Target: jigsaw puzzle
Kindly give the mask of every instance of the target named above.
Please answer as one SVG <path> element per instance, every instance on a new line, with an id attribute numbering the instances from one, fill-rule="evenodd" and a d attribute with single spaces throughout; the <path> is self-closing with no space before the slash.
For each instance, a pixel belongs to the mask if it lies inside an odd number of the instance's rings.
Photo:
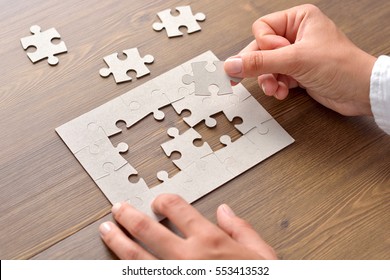
<path id="1" fill-rule="evenodd" d="M 197 21 L 204 21 L 206 18 L 205 14 L 201 13 L 193 14 L 190 6 L 181 6 L 176 8 L 180 15 L 172 15 L 171 9 L 167 9 L 162 11 L 157 14 L 161 21 L 161 23 L 157 22 L 153 24 L 153 29 L 156 31 L 160 31 L 165 28 L 167 33 L 168 37 L 182 36 L 184 34 L 178 29 L 181 27 L 187 27 L 187 33 L 191 33 L 196 32 L 201 30 L 201 28 Z"/>
<path id="2" fill-rule="evenodd" d="M 60 39 L 61 37 L 55 28 L 51 28 L 41 33 L 41 27 L 37 25 L 30 26 L 30 31 L 33 35 L 28 36 L 20 39 L 22 46 L 25 50 L 30 47 L 34 47 L 37 49 L 33 52 L 28 52 L 27 54 L 30 60 L 34 63 L 48 57 L 48 62 L 51 66 L 58 64 L 59 60 L 55 55 L 67 52 L 67 47 L 63 41 L 55 45 L 52 41 L 54 39 Z"/>
<path id="3" fill-rule="evenodd" d="M 127 73 L 130 71 L 136 71 L 136 77 L 139 78 L 146 75 L 150 73 L 149 69 L 147 68 L 145 64 L 153 63 L 154 59 L 153 55 L 148 55 L 141 57 L 139 53 L 138 48 L 133 48 L 122 51 L 126 55 L 126 59 L 121 60 L 118 56 L 118 53 L 114 53 L 103 58 L 109 68 L 102 68 L 99 73 L 103 77 L 108 77 L 111 73 L 114 77 L 116 83 L 131 81 L 132 79 Z"/>
<path id="4" fill-rule="evenodd" d="M 288 145 L 294 141 L 261 105 L 250 94 L 242 84 L 235 85 L 231 94 L 220 95 L 214 92 L 208 97 L 194 94 L 196 85 L 183 83 L 182 78 L 191 67 L 191 63 L 207 61 L 209 63 L 217 60 L 216 55 L 209 51 L 145 83 L 57 128 L 56 131 L 111 203 L 126 201 L 157 220 L 162 218 L 154 214 L 150 207 L 152 200 L 160 193 L 177 193 L 191 203 L 237 176 Z M 120 120 L 125 121 L 128 128 L 151 113 L 157 120 L 165 117 L 160 108 L 171 104 L 178 113 L 184 110 L 191 110 L 191 116 L 184 118 L 191 128 L 180 133 L 176 128 L 170 128 L 167 132 L 172 139 L 160 145 L 168 157 L 175 151 L 181 153 L 181 158 L 172 161 L 180 170 L 177 174 L 170 178 L 165 171 L 158 172 L 157 177 L 162 183 L 150 189 L 142 178 L 136 183 L 129 182 L 129 176 L 139 173 L 129 163 L 123 159 L 121 154 L 129 149 L 124 142 L 114 147 L 108 137 L 121 131 L 115 124 Z M 216 151 L 212 150 L 206 141 L 201 147 L 194 146 L 193 141 L 202 137 L 192 127 L 203 120 L 210 126 L 217 124 L 211 115 L 221 111 L 231 120 L 237 117 L 242 118 L 242 123 L 236 125 L 243 135 L 233 142 L 226 134 L 220 140 L 224 147 Z"/>
<path id="5" fill-rule="evenodd" d="M 213 62 L 215 69 L 210 71 L 205 67 L 209 64 L 205 61 L 195 62 L 191 64 L 192 68 L 193 75 L 187 74 L 183 76 L 183 83 L 189 85 L 187 84 L 195 83 L 195 95 L 211 95 L 209 88 L 212 84 L 218 87 L 218 94 L 222 95 L 225 94 L 230 94 L 233 92 L 231 84 L 231 80 L 224 70 L 224 61 L 217 61 Z"/>

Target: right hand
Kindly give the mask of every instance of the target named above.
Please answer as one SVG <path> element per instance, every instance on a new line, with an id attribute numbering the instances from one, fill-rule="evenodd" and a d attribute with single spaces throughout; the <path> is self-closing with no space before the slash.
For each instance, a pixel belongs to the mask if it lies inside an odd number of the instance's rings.
<path id="1" fill-rule="evenodd" d="M 231 77 L 258 77 L 258 82 L 266 95 L 275 97 L 281 100 L 286 98 L 290 89 L 299 86 L 305 88 L 308 94 L 317 101 L 327 107 L 344 115 L 372 115 L 369 97 L 371 71 L 375 62 L 376 58 L 368 54 L 357 47 L 338 29 L 334 23 L 315 6 L 307 4 L 265 16 L 257 20 L 253 25 L 252 29 L 255 39 L 237 55 L 227 59 L 225 63 L 225 70 Z"/>

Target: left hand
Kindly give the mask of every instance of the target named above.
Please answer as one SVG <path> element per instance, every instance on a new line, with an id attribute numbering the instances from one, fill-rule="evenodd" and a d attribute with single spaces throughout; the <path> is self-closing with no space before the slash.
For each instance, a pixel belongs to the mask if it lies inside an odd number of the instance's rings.
<path id="1" fill-rule="evenodd" d="M 127 203 L 118 203 L 113 206 L 112 212 L 116 221 L 120 224 L 135 238 L 147 246 L 149 250 L 145 249 L 126 235 L 115 223 L 107 222 L 100 225 L 100 230 L 103 241 L 120 259 L 195 259 L 277 259 L 274 251 L 253 229 L 248 223 L 236 216 L 226 204 L 220 205 L 217 211 L 218 226 L 213 224 L 204 217 L 194 208 L 177 195 L 169 194 L 164 194 L 157 197 L 152 204 L 152 208 L 157 213 L 167 217 L 180 230 L 184 237 L 180 237 L 153 219 L 138 211 Z"/>

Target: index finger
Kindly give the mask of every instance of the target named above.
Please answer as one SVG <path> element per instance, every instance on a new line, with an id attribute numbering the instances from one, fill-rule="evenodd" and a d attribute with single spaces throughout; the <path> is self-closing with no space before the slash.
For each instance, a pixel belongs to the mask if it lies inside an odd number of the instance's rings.
<path id="1" fill-rule="evenodd" d="M 303 5 L 289 9 L 269 14 L 260 18 L 253 23 L 252 28 L 252 32 L 256 39 L 266 36 L 271 35 L 286 38 L 290 43 L 294 43 L 297 37 L 298 32 L 302 22 L 306 14 L 306 10 Z"/>

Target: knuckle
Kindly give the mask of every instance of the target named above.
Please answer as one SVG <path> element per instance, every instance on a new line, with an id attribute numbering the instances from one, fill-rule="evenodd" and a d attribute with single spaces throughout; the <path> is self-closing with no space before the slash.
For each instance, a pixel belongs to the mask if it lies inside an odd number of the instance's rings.
<path id="1" fill-rule="evenodd" d="M 129 260 L 136 260 L 140 259 L 140 255 L 138 251 L 133 249 L 134 248 L 131 248 L 127 249 L 124 253 L 124 254 L 123 258 Z"/>
<path id="2" fill-rule="evenodd" d="M 310 3 L 306 4 L 304 4 L 303 7 L 305 9 L 308 11 L 310 11 L 317 12 L 321 10 L 316 6 Z"/>
<path id="3" fill-rule="evenodd" d="M 139 217 L 134 216 L 132 219 L 132 222 L 130 232 L 132 234 L 135 236 L 140 236 L 149 229 L 150 225 L 149 226 L 149 222 L 145 217 L 137 216 Z"/>
<path id="4" fill-rule="evenodd" d="M 257 19 L 257 20 L 253 22 L 252 27 L 252 32 L 256 37 L 257 32 L 258 34 L 258 29 L 259 23 L 263 21 L 263 18 L 261 18 Z"/>
<path id="5" fill-rule="evenodd" d="M 219 228 L 213 227 L 214 228 L 210 228 L 205 231 L 204 235 L 200 236 L 200 237 L 205 244 L 207 244 L 208 247 L 213 248 L 219 248 L 226 240 L 227 235 L 223 234 L 221 230 Z"/>
<path id="6" fill-rule="evenodd" d="M 244 72 L 247 74 L 252 75 L 256 75 L 260 72 L 263 67 L 263 57 L 261 52 L 250 52 L 247 57 L 247 61 L 246 66 L 244 62 Z"/>
<path id="7" fill-rule="evenodd" d="M 159 212 L 164 213 L 177 206 L 182 204 L 183 200 L 182 199 L 179 195 L 173 194 L 162 194 L 155 199 L 154 205 Z"/>

